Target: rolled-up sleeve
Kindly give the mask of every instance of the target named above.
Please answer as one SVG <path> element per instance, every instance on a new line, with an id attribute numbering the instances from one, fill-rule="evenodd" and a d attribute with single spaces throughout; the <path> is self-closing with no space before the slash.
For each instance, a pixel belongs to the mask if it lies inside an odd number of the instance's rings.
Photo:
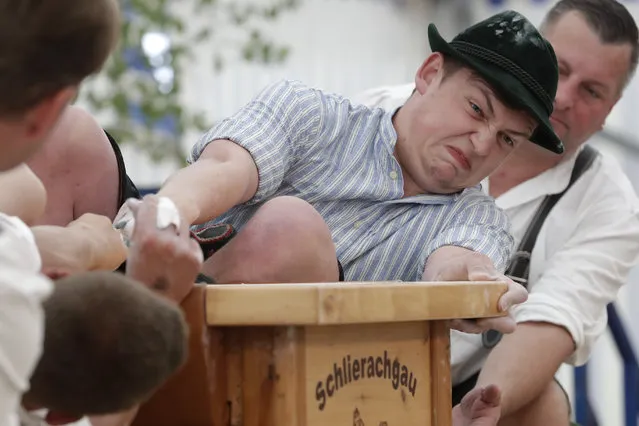
<path id="1" fill-rule="evenodd" d="M 505 271 L 513 250 L 514 240 L 510 233 L 510 223 L 506 213 L 495 204 L 493 199 L 484 194 L 477 187 L 466 190 L 460 199 L 456 201 L 457 205 L 449 220 L 445 222 L 444 226 L 435 239 L 431 241 L 427 247 L 423 268 L 428 256 L 439 248 L 446 246 L 455 246 L 465 248 L 485 255 L 491 259 L 495 268 L 501 272 Z"/>
<path id="2" fill-rule="evenodd" d="M 259 182 L 257 192 L 249 204 L 263 201 L 273 194 L 281 185 L 285 175 L 304 150 L 304 145 L 312 145 L 318 136 L 318 130 L 321 123 L 321 100 L 317 91 L 294 81 L 282 81 L 268 87 L 233 116 L 222 121 L 205 134 L 192 148 L 189 163 L 197 160 L 207 145 L 214 140 L 225 139 L 233 141 L 247 150 L 251 155 L 257 167 Z"/>
<path id="3" fill-rule="evenodd" d="M 570 220 L 579 221 L 578 228 L 560 249 L 545 260 L 542 274 L 532 284 L 527 302 L 514 308 L 513 313 L 517 322 L 546 322 L 564 327 L 571 334 L 576 350 L 566 362 L 576 365 L 585 364 L 597 339 L 604 331 L 607 325 L 607 305 L 615 300 L 619 290 L 626 281 L 629 270 L 639 262 L 639 211 L 609 200 L 605 200 Z M 533 251 L 533 261 L 536 255 Z"/>

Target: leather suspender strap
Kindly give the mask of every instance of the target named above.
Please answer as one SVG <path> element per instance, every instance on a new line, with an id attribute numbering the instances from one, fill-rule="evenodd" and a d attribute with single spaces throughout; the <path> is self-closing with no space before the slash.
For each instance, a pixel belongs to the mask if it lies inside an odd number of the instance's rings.
<path id="1" fill-rule="evenodd" d="M 551 210 L 558 201 L 593 163 L 600 152 L 586 144 L 575 161 L 570 180 L 567 186 L 562 192 L 546 196 L 537 211 L 507 269 L 506 273 L 512 280 L 517 282 L 527 288 L 529 273 L 530 257 L 537 239 L 538 234 L 546 218 Z M 498 344 L 503 334 L 495 330 L 489 330 L 482 333 L 482 343 L 485 348 L 491 349 Z"/>
<path id="2" fill-rule="evenodd" d="M 515 281 L 527 287 L 529 271 L 530 257 L 536 241 L 539 232 L 546 218 L 551 210 L 559 200 L 593 163 L 595 159 L 599 154 L 597 150 L 586 144 L 576 159 L 568 186 L 560 193 L 549 195 L 543 200 L 525 234 L 505 274 Z"/>

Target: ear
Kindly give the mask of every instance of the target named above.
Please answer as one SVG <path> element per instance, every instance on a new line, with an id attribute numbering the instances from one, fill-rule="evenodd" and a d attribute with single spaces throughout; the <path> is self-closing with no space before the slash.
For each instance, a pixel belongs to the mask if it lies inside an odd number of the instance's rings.
<path id="1" fill-rule="evenodd" d="M 420 94 L 424 94 L 428 88 L 443 71 L 444 56 L 438 52 L 434 52 L 424 62 L 417 71 L 415 78 L 416 89 Z"/>
<path id="2" fill-rule="evenodd" d="M 73 100 L 78 90 L 74 87 L 69 87 L 62 90 L 54 95 L 43 101 L 27 112 L 25 119 L 27 127 L 27 137 L 34 139 L 43 139 L 53 129 L 65 108 Z"/>

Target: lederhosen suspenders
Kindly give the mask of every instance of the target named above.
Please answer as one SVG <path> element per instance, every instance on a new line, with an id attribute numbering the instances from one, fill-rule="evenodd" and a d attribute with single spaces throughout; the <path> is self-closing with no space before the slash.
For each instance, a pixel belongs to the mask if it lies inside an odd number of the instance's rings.
<path id="1" fill-rule="evenodd" d="M 141 198 L 138 190 L 126 173 L 126 170 L 123 158 L 117 142 L 115 140 L 105 129 L 104 131 L 111 145 L 117 160 L 119 180 L 118 209 L 121 207 L 128 198 Z M 123 273 L 126 271 L 126 261 L 116 270 Z"/>
<path id="2" fill-rule="evenodd" d="M 141 198 L 139 191 L 127 174 L 123 158 L 117 142 L 115 140 L 105 129 L 104 131 L 111 145 L 117 160 L 119 177 L 119 184 L 118 207 L 121 207 L 128 198 Z"/>
<path id="3" fill-rule="evenodd" d="M 509 265 L 506 271 L 506 275 L 516 282 L 520 283 L 527 288 L 529 275 L 530 258 L 539 232 L 546 218 L 551 210 L 559 200 L 592 164 L 599 153 L 597 150 L 586 144 L 576 159 L 568 185 L 562 192 L 546 196 L 539 207 L 520 244 L 513 256 Z M 501 334 L 494 330 L 490 330 L 482 334 L 482 342 L 485 348 L 493 348 L 501 339 Z"/>

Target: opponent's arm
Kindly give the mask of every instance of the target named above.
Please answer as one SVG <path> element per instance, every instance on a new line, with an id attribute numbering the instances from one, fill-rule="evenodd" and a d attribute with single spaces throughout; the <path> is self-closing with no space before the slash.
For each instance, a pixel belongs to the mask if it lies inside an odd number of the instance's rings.
<path id="1" fill-rule="evenodd" d="M 41 181 L 26 164 L 22 164 L 13 169 L 0 173 L 0 203 L 0 212 L 4 213 L 10 216 L 15 216 L 19 218 L 28 225 L 33 225 L 45 211 L 47 199 L 46 189 Z"/>
<path id="2" fill-rule="evenodd" d="M 43 271 L 49 273 L 56 270 L 67 272 L 77 272 L 91 270 L 114 270 L 123 263 L 127 255 L 127 250 L 118 231 L 113 229 L 111 221 L 107 217 L 93 214 L 85 214 L 65 227 L 42 225 L 31 228 L 42 259 L 42 265 Z"/>

